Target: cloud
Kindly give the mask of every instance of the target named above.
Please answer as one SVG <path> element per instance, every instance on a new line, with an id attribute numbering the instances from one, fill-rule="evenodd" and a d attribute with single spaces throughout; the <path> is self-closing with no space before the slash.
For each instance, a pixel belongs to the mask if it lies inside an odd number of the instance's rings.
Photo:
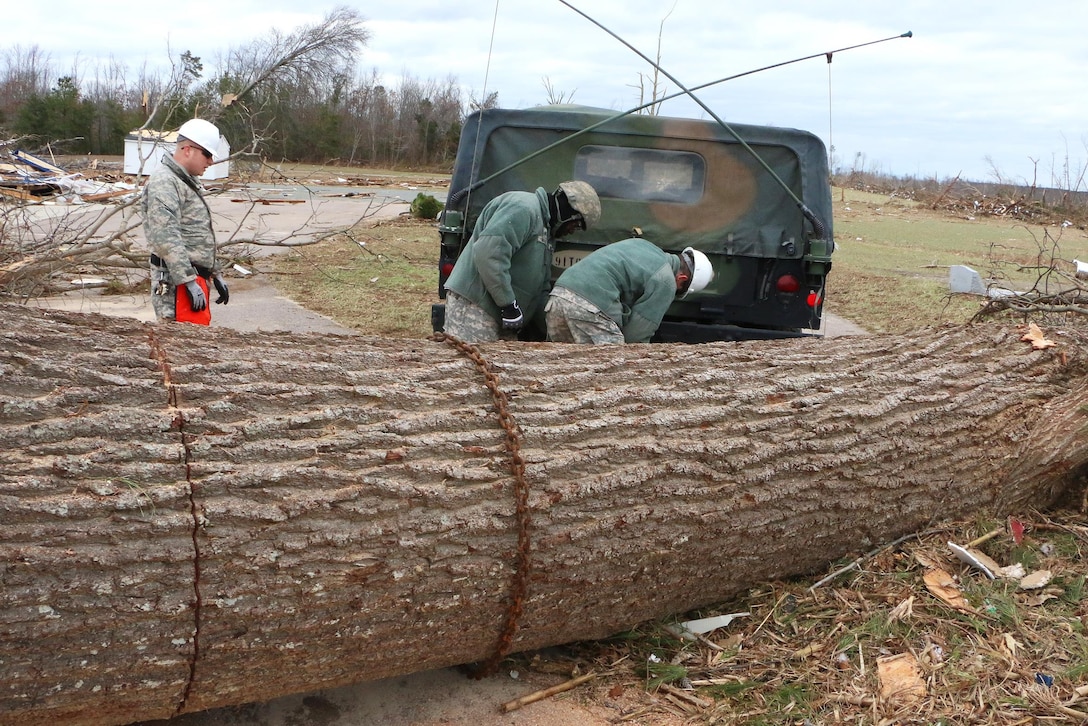
<path id="1" fill-rule="evenodd" d="M 994 166 L 1010 177 L 1029 177 L 1036 171 L 1031 159 L 1088 158 L 1088 51 L 1081 36 L 1088 25 L 1088 3 L 1060 0 L 1025 7 L 1021 2 L 993 0 L 983 6 L 923 0 L 887 5 L 842 0 L 710 3 L 703 0 L 569 0 L 596 21 L 653 59 L 659 54 L 662 67 L 687 87 L 812 55 L 818 57 L 753 74 L 699 92 L 700 99 L 729 121 L 805 128 L 834 144 L 839 160 L 861 154 L 890 173 L 988 179 Z M 373 3 L 361 9 L 372 40 L 357 60 L 361 74 L 376 69 L 391 86 L 407 75 L 423 81 L 455 78 L 469 98 L 498 91 L 500 104 L 515 108 L 547 102 L 546 85 L 579 103 L 620 110 L 637 106 L 654 73 L 653 67 L 611 35 L 558 0 L 497 0 L 486 3 L 450 3 L 443 0 L 414 0 L 410 3 Z M 132 67 L 163 65 L 186 49 L 202 58 L 207 69 L 230 48 L 249 43 L 275 29 L 285 33 L 319 21 L 339 2 L 299 3 L 295 0 L 194 1 L 169 12 L 134 11 L 130 3 L 58 1 L 28 6 L 4 19 L 7 34 L 25 48 L 36 44 L 67 68 L 78 53 L 81 63 L 121 61 Z M 675 99 L 662 109 L 668 115 L 707 117 L 690 99 Z M 823 52 L 897 36 L 910 29 L 915 35 L 835 54 L 829 67 Z M 660 79 L 670 93 L 680 90 L 672 80 Z"/>

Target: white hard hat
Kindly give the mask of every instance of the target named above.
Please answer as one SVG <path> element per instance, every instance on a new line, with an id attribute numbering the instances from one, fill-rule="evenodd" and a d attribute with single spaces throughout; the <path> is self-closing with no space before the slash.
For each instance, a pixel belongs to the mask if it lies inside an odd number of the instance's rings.
<path id="1" fill-rule="evenodd" d="M 714 269 L 709 259 L 704 253 L 689 246 L 683 250 L 682 255 L 686 262 L 691 273 L 691 280 L 687 288 L 681 297 L 682 298 L 693 292 L 698 292 L 706 288 L 714 276 Z"/>
<path id="2" fill-rule="evenodd" d="M 218 157 L 221 136 L 217 127 L 210 122 L 203 119 L 192 119 L 182 124 L 178 131 L 179 136 L 183 137 L 212 153 L 214 161 L 221 161 Z"/>

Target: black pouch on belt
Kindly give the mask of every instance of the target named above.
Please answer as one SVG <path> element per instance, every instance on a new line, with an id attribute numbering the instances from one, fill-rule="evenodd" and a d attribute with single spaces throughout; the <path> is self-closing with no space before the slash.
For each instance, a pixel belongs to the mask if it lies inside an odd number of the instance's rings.
<path id="1" fill-rule="evenodd" d="M 193 266 L 199 276 L 210 280 L 212 276 L 212 269 L 198 265 L 194 263 Z M 150 254 L 150 262 L 153 266 L 165 269 L 168 267 L 161 258 L 154 254 Z"/>

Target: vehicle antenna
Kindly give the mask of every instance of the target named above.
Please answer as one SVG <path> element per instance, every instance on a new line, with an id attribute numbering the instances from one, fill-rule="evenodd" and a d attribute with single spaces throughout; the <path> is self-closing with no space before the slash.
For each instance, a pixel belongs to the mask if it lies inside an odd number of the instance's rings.
<path id="1" fill-rule="evenodd" d="M 484 78 L 483 89 L 480 101 L 478 105 L 481 111 L 488 105 L 488 82 L 495 38 L 500 0 L 495 0 L 495 6 L 492 25 L 490 41 L 488 51 L 488 59 Z M 475 148 L 479 148 L 481 130 L 483 126 L 477 126 L 477 136 L 475 140 Z M 473 155 L 473 165 L 470 171 L 470 178 L 475 175 L 476 171 L 475 165 L 477 161 L 475 152 Z M 464 193 L 468 194 L 471 190 L 471 188 Z"/>
<path id="2" fill-rule="evenodd" d="M 812 223 L 819 238 L 826 238 L 827 227 L 796 195 L 763 159 L 741 137 L 704 102 L 674 76 L 631 44 L 590 16 L 565 0 L 558 0 L 563 4 L 606 32 L 638 55 L 670 80 L 693 100 L 721 126 L 736 139 L 739 144 L 748 151 L 764 169 L 783 189 L 797 205 L 803 216 Z M 912 37 L 912 32 L 908 32 L 896 37 Z"/>
<path id="3" fill-rule="evenodd" d="M 895 39 L 912 37 L 912 31 L 900 35 L 853 45 L 829 51 L 821 52 L 757 68 L 710 81 L 660 98 L 623 111 L 575 132 L 519 159 L 515 162 L 449 195 L 447 205 L 457 205 L 469 193 L 516 167 L 544 153 L 581 135 L 586 134 L 602 126 L 655 105 L 722 83 L 791 64 L 839 53 Z"/>

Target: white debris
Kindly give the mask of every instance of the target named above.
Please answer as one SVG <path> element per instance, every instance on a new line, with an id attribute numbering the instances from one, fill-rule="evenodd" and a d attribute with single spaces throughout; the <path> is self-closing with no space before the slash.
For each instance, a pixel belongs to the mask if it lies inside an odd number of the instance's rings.
<path id="1" fill-rule="evenodd" d="M 951 265 L 949 273 L 949 284 L 950 292 L 957 293 L 972 294 L 986 296 L 992 299 L 1009 297 L 1017 295 L 1016 291 L 994 287 L 988 288 L 983 282 L 978 272 L 971 268 L 963 265 Z"/>
<path id="2" fill-rule="evenodd" d="M 954 293 L 962 293 L 982 295 L 986 295 L 986 286 L 984 285 L 978 272 L 971 268 L 963 265 L 951 265 L 949 272 L 949 283 L 950 291 Z"/>
<path id="3" fill-rule="evenodd" d="M 1022 578 L 1019 584 L 1021 589 L 1036 589 L 1041 588 L 1048 584 L 1052 577 L 1052 573 L 1048 570 L 1038 570 Z"/>
<path id="4" fill-rule="evenodd" d="M 728 626 L 734 619 L 741 617 L 750 616 L 750 612 L 746 611 L 687 621 L 680 624 L 691 633 L 700 634 L 704 634 L 712 631 L 716 629 Z"/>
<path id="5" fill-rule="evenodd" d="M 995 579 L 994 570 L 998 568 L 994 566 L 995 563 L 987 557 L 980 556 L 981 553 L 974 552 L 953 542 L 949 541 L 947 544 L 959 560 L 982 571 L 989 579 Z"/>

